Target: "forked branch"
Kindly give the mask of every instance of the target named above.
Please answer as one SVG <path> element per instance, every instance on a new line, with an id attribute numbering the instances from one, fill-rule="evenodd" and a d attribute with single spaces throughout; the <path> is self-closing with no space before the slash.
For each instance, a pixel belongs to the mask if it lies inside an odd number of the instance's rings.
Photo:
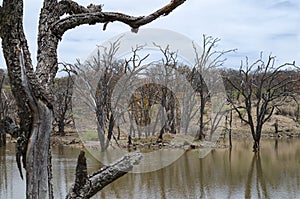
<path id="1" fill-rule="evenodd" d="M 79 25 L 88 24 L 104 23 L 106 28 L 107 23 L 117 21 L 121 22 L 130 26 L 133 30 L 137 30 L 141 26 L 149 23 L 153 21 L 161 16 L 165 16 L 172 12 L 176 8 L 185 2 L 187 0 L 173 0 L 165 6 L 146 16 L 141 16 L 137 17 L 121 13 L 115 12 L 102 12 L 102 6 L 92 5 L 92 4 L 86 8 L 85 8 L 70 0 L 65 0 L 60 3 L 61 7 L 59 8 L 71 15 L 57 21 L 53 23 L 52 28 L 53 32 L 57 37 L 61 38 L 62 36 L 67 30 L 72 29 Z"/>

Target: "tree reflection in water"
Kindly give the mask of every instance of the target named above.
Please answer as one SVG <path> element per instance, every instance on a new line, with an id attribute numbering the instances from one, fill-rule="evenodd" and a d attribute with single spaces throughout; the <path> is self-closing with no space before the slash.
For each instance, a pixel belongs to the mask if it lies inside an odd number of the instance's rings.
<path id="1" fill-rule="evenodd" d="M 199 153 L 195 150 L 191 150 L 185 153 L 174 163 L 158 171 L 138 174 L 131 173 L 124 176 L 105 188 L 98 194 L 94 198 L 108 199 L 113 198 L 162 198 L 160 199 L 179 198 L 235 198 L 299 198 L 300 192 L 300 139 L 292 139 L 288 140 L 282 139 L 269 139 L 263 140 L 262 147 L 259 153 L 253 153 L 251 149 L 252 145 L 252 140 L 233 140 L 233 145 L 232 149 L 215 149 L 204 158 L 199 158 Z M 13 144 L 8 144 L 5 149 L 0 147 L 0 198 L 20 199 L 23 198 L 25 191 L 25 183 L 20 179 L 16 165 L 15 158 L 15 148 Z M 80 149 L 62 146 L 57 146 L 52 148 L 53 156 L 54 193 L 57 198 L 64 198 L 68 188 L 74 181 L 74 165 Z M 99 169 L 102 165 L 90 156 L 88 156 L 89 173 Z"/>
<path id="2" fill-rule="evenodd" d="M 263 194 L 263 198 L 270 198 L 268 195 L 265 179 L 263 175 L 262 167 L 261 162 L 260 154 L 259 152 L 255 152 L 253 155 L 250 168 L 248 174 L 247 180 L 245 188 L 245 198 L 249 199 L 252 198 L 251 195 L 252 191 L 255 191 L 257 195 L 257 198 L 262 198 L 261 195 L 262 194 Z M 254 182 L 256 186 L 257 187 L 253 188 L 254 184 Z"/>

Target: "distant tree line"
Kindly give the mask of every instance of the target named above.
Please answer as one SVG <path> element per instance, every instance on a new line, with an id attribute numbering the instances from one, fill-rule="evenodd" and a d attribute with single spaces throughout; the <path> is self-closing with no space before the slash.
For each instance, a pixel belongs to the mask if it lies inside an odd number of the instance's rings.
<path id="1" fill-rule="evenodd" d="M 275 112 L 280 112 L 282 106 L 292 101 L 296 104 L 294 118 L 297 121 L 299 117 L 299 79 L 300 75 L 295 63 L 285 63 L 280 65 L 276 65 L 276 59 L 272 56 L 267 57 L 265 62 L 262 53 L 259 59 L 250 64 L 248 59 L 241 65 L 239 69 L 225 68 L 221 67 L 225 60 L 220 60 L 220 56 L 232 51 L 224 51 L 218 54 L 218 59 L 215 59 L 220 65 L 211 64 L 209 59 L 203 60 L 205 56 L 209 57 L 209 53 L 214 53 L 215 51 L 208 52 L 204 50 L 198 64 L 191 68 L 187 65 L 181 64 L 175 59 L 168 60 L 168 64 L 173 64 L 172 67 L 176 69 L 180 74 L 185 76 L 187 80 L 192 86 L 195 92 L 192 98 L 198 97 L 200 106 L 192 105 L 189 113 L 191 117 L 198 117 L 198 127 L 196 139 L 205 139 L 206 135 L 210 135 L 207 139 L 213 134 L 212 118 L 207 117 L 207 109 L 209 109 L 210 93 L 204 78 L 205 72 L 208 68 L 207 65 L 221 74 L 224 83 L 227 96 L 226 108 L 222 109 L 218 114 L 220 118 L 224 116 L 229 112 L 235 112 L 244 123 L 248 125 L 254 141 L 253 150 L 255 151 L 259 150 L 259 143 L 264 124 L 268 121 Z M 129 66 L 129 61 L 136 60 L 139 49 L 133 50 L 133 57 L 129 60 L 110 63 L 108 57 L 112 57 L 113 55 L 106 54 L 105 62 L 100 59 L 95 59 L 89 65 L 95 70 L 101 70 L 101 76 L 97 84 L 96 92 L 94 94 L 94 104 L 91 103 L 96 114 L 98 125 L 98 133 L 102 148 L 105 151 L 112 137 L 116 140 L 120 140 L 120 130 L 116 123 L 110 102 L 113 89 L 118 80 L 125 74 L 131 73 L 142 69 L 142 65 L 133 65 Z M 161 124 L 163 126 L 156 140 L 163 140 L 163 134 L 167 131 L 174 134 L 179 132 L 178 128 L 181 117 L 179 108 L 174 95 L 170 89 L 150 83 L 146 83 L 138 87 L 131 99 L 131 103 L 128 109 L 131 116 L 137 125 L 137 129 L 134 128 L 132 123 L 128 135 L 128 141 L 129 147 L 132 143 L 132 137 L 136 136 L 135 131 L 140 139 L 142 135 L 139 126 L 145 126 L 151 123 L 150 112 L 151 107 L 155 104 L 161 104 L 167 113 L 166 122 Z M 68 65 L 64 65 L 65 76 L 55 79 L 54 84 L 54 111 L 53 130 L 61 136 L 65 136 L 65 127 L 69 125 L 70 129 L 74 128 L 74 121 L 72 109 L 72 96 L 74 88 L 74 81 L 77 76 L 79 65 Z M 5 79 L 5 73 L 1 70 L 1 96 L 0 101 L 1 115 L 1 119 L 7 116 L 11 117 L 15 120 L 19 120 L 14 112 L 14 103 L 9 90 L 9 84 Z M 216 44 L 219 40 L 204 36 L 204 45 L 211 47 L 206 49 L 213 49 Z M 90 84 L 87 72 L 86 70 L 81 81 Z M 166 49 L 163 54 L 167 57 L 176 56 Z M 159 122 L 164 121 L 164 118 L 156 118 L 154 128 Z M 144 136 L 154 135 L 154 129 L 150 130 Z M 3 146 L 5 131 L 1 135 L 1 143 Z M 113 48 L 118 48 L 118 42 L 115 42 Z M 158 66 L 163 68 L 163 65 Z"/>
<path id="2" fill-rule="evenodd" d="M 204 49 L 201 55 L 196 54 L 196 62 L 195 66 L 191 67 L 181 64 L 177 59 L 177 54 L 167 49 L 160 49 L 164 56 L 165 60 L 159 67 L 163 69 L 166 66 L 171 66 L 185 76 L 195 91 L 190 97 L 199 99 L 200 107 L 192 104 L 189 117 L 198 117 L 198 122 L 197 139 L 205 139 L 207 134 L 209 140 L 218 127 L 221 119 L 230 112 L 232 119 L 232 112 L 236 113 L 242 121 L 248 125 L 254 141 L 253 150 L 255 151 L 259 150 L 259 143 L 261 136 L 263 126 L 273 115 L 275 110 L 279 111 L 281 106 L 288 103 L 292 100 L 298 104 L 298 94 L 299 74 L 298 67 L 293 63 L 276 64 L 276 57 L 270 56 L 264 58 L 263 54 L 251 64 L 247 58 L 237 69 L 224 69 L 222 66 L 226 60 L 222 57 L 228 53 L 233 52 L 235 50 L 221 51 L 215 50 L 216 44 L 220 41 L 211 37 L 203 36 L 203 42 Z M 116 120 L 111 110 L 110 104 L 107 100 L 111 98 L 111 93 L 116 83 L 122 75 L 136 72 L 143 69 L 141 62 L 147 57 L 137 58 L 137 53 L 140 49 L 133 50 L 133 56 L 126 62 L 119 62 L 109 63 L 108 59 L 97 58 L 98 62 L 91 65 L 97 65 L 97 70 L 102 67 L 101 77 L 98 85 L 95 98 L 98 123 L 100 131 L 98 131 L 100 140 L 104 140 L 107 133 L 107 141 L 103 148 L 105 150 L 108 143 L 115 134 L 119 140 L 121 132 L 115 133 Z M 150 113 L 151 106 L 158 103 L 162 105 L 167 113 L 167 124 L 161 132 L 169 131 L 171 133 L 177 133 L 175 129 L 179 124 L 175 122 L 184 116 L 174 114 L 175 103 L 171 99 L 172 92 L 166 90 L 162 87 L 146 83 L 138 88 L 132 99 L 130 111 L 131 116 L 139 126 L 145 126 L 151 122 Z M 226 100 L 214 118 L 207 118 L 207 111 L 210 107 L 211 93 L 212 84 L 208 89 L 208 84 L 207 80 L 209 75 L 208 71 L 214 71 L 214 74 L 220 73 L 222 77 L 227 95 Z M 141 130 L 135 129 L 131 123 L 128 138 L 128 143 L 131 144 L 131 140 L 137 130 L 139 139 L 141 136 Z M 111 46 L 117 50 L 118 46 L 117 42 Z M 130 70 L 129 62 L 135 60 Z M 297 115 L 299 115 L 299 106 L 297 106 Z M 158 139 L 162 139 L 162 133 L 160 133 Z M 112 54 L 105 54 L 112 58 Z M 144 136 L 151 135 L 147 132 Z M 168 108 L 168 106 L 173 107 L 172 110 Z M 166 102 L 172 103 L 167 106 Z"/>

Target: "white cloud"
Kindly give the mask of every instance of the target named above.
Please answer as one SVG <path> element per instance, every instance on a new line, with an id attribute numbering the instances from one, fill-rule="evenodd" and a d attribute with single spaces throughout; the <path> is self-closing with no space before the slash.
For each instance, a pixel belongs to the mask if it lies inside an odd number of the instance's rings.
<path id="1" fill-rule="evenodd" d="M 267 54 L 271 53 L 277 56 L 279 61 L 283 62 L 296 60 L 296 63 L 300 63 L 300 55 L 298 47 L 300 42 L 300 17 L 299 13 L 300 3 L 296 0 L 191 0 L 187 0 L 183 5 L 166 17 L 163 17 L 142 28 L 164 28 L 176 31 L 187 36 L 201 44 L 202 34 L 205 34 L 220 38 L 219 48 L 224 50 L 229 49 L 238 48 L 238 52 L 229 57 L 227 65 L 238 65 L 246 55 L 250 57 L 257 58 L 260 52 L 263 51 Z M 107 30 L 103 32 L 101 24 L 89 27 L 87 26 L 77 28 L 66 33 L 58 49 L 60 61 L 75 62 L 76 58 L 84 59 L 97 45 L 111 37 L 126 31 L 130 30 L 130 28 L 120 23 L 112 23 L 108 25 Z M 94 1 L 94 2 L 104 4 L 104 11 L 118 11 L 136 15 L 145 15 L 165 4 L 170 0 L 156 0 L 148 1 L 126 0 L 119 1 L 115 0 Z M 42 1 L 38 0 L 25 1 L 25 29 L 34 61 L 36 48 L 37 22 Z M 76 2 L 88 5 L 90 1 L 81 0 Z M 4 65 L 3 57 L 0 53 L 0 66 Z"/>

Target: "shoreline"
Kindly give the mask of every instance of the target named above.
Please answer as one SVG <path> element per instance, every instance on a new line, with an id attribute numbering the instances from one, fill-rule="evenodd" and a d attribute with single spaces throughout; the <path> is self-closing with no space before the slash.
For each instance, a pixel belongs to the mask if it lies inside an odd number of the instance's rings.
<path id="1" fill-rule="evenodd" d="M 147 138 L 151 141 L 145 143 L 144 139 L 142 140 L 135 139 L 133 143 L 129 148 L 127 145 L 127 140 L 123 139 L 119 140 L 119 146 L 116 145 L 114 140 L 112 140 L 112 146 L 120 147 L 129 151 L 140 150 L 143 152 L 147 152 L 164 148 L 168 149 L 177 148 L 182 148 L 188 150 L 211 147 L 210 145 L 211 143 L 207 141 L 197 141 L 189 142 L 185 141 L 182 143 L 175 143 L 169 138 L 160 142 L 156 142 L 153 137 L 151 138 Z M 84 144 L 80 138 L 77 133 L 66 133 L 66 135 L 64 136 L 55 135 L 51 136 L 50 141 L 51 146 L 60 146 L 58 145 L 68 146 L 76 148 L 97 148 L 98 142 L 94 140 L 93 144 Z M 300 133 L 296 132 L 282 132 L 278 134 L 272 133 L 262 133 L 261 139 L 300 139 Z M 227 132 L 224 140 L 224 134 L 221 135 L 219 140 L 213 148 L 228 148 L 229 146 L 228 141 L 229 143 L 229 137 Z M 240 132 L 236 132 L 236 129 L 232 134 L 232 140 L 236 139 L 240 140 L 247 139 L 252 139 L 252 135 L 250 133 Z"/>

